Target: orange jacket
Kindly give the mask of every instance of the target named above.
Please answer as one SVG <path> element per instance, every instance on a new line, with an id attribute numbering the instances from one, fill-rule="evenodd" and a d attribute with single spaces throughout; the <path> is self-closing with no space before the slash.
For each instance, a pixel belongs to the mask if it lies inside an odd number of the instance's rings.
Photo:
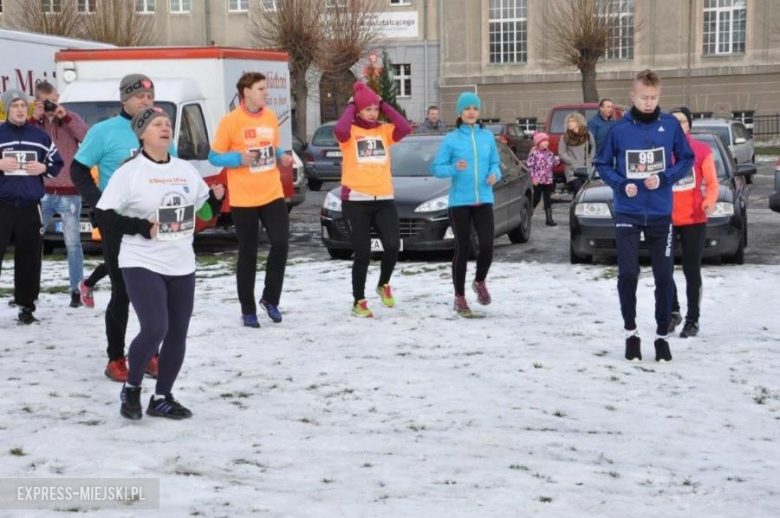
<path id="1" fill-rule="evenodd" d="M 695 162 L 690 174 L 684 177 L 673 186 L 674 195 L 672 220 L 674 226 L 682 226 L 705 223 L 707 222 L 707 217 L 703 207 L 714 207 L 718 197 L 719 187 L 714 159 L 709 146 L 692 138 L 687 134 L 688 141 L 695 154 Z M 705 195 L 702 194 L 702 180 L 705 185 Z"/>

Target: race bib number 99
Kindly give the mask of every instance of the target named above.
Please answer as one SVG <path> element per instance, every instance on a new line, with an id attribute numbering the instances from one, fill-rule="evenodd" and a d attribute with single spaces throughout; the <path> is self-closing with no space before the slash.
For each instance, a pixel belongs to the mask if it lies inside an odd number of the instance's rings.
<path id="1" fill-rule="evenodd" d="M 646 150 L 626 150 L 626 175 L 627 179 L 645 179 L 652 175 L 666 170 L 665 149 L 662 147 Z"/>
<path id="2" fill-rule="evenodd" d="M 4 172 L 5 176 L 28 176 L 27 167 L 28 163 L 36 162 L 37 154 L 33 151 L 3 151 L 2 158 L 14 158 L 19 164 L 19 169 L 8 172 Z"/>
<path id="3" fill-rule="evenodd" d="M 159 224 L 158 230 L 157 239 L 163 241 L 173 241 L 182 239 L 193 235 L 195 227 L 195 216 L 194 205 L 182 205 L 178 206 L 169 206 L 157 208 L 157 220 Z"/>
<path id="4" fill-rule="evenodd" d="M 357 158 L 359 163 L 385 163 L 387 160 L 387 151 L 384 143 L 381 138 L 367 137 L 364 137 L 356 139 L 357 151 Z"/>

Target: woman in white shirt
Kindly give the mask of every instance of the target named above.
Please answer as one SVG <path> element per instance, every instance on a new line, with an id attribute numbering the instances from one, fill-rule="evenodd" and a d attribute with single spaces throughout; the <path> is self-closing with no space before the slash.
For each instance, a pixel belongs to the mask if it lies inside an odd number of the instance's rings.
<path id="1" fill-rule="evenodd" d="M 161 345 L 155 394 L 150 398 L 147 415 L 175 419 L 190 418 L 192 413 L 173 398 L 171 391 L 185 356 L 187 332 L 193 309 L 195 281 L 195 257 L 192 245 L 196 214 L 203 219 L 211 219 L 212 214 L 218 211 L 225 190 L 222 184 L 213 185 L 211 192 L 196 169 L 187 162 L 170 156 L 168 151 L 173 135 L 171 121 L 162 109 L 148 108 L 135 115 L 130 123 L 140 142 L 139 153 L 120 167 L 111 178 L 97 205 L 95 215 L 100 227 L 123 233 L 119 262 L 131 302 L 140 322 L 140 331 L 130 345 L 128 356 L 128 379 L 121 392 L 121 416 L 135 420 L 142 418 L 141 387 L 145 367 Z"/>

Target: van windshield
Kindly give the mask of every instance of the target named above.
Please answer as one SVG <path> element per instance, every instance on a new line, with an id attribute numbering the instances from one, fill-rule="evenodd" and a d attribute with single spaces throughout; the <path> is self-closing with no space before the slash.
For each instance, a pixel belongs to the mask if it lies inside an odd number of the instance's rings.
<path id="1" fill-rule="evenodd" d="M 119 114 L 121 110 L 121 104 L 114 101 L 108 101 L 104 102 L 81 102 L 63 103 L 64 107 L 79 114 L 90 127 L 98 123 L 113 117 Z M 162 108 L 167 114 L 171 120 L 172 125 L 175 129 L 176 117 L 176 107 L 173 103 L 165 102 L 155 103 L 155 106 Z"/>
<path id="2" fill-rule="evenodd" d="M 585 118 L 586 122 L 590 120 L 598 112 L 598 108 L 589 108 L 585 109 L 558 110 L 554 111 L 551 123 L 547 133 L 552 133 L 561 134 L 565 133 L 565 128 L 564 126 L 566 118 L 570 113 L 576 112 L 582 114 Z"/>

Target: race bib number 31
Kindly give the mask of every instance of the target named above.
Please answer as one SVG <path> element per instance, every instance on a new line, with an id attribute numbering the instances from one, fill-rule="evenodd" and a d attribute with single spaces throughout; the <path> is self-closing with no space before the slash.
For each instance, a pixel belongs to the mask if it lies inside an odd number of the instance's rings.
<path id="1" fill-rule="evenodd" d="M 157 239 L 163 241 L 170 241 L 179 240 L 193 235 L 195 227 L 195 216 L 194 205 L 183 205 L 179 206 L 170 206 L 157 208 L 157 220 L 159 223 Z"/>
<path id="2" fill-rule="evenodd" d="M 666 170 L 665 149 L 661 147 L 647 150 L 626 150 L 626 175 L 627 179 L 645 179 L 654 174 L 662 172 Z"/>
<path id="3" fill-rule="evenodd" d="M 35 151 L 3 151 L 2 158 L 14 158 L 19 164 L 19 169 L 8 172 L 4 172 L 5 176 L 28 176 L 27 167 L 28 163 L 35 162 L 37 158 Z"/>
<path id="4" fill-rule="evenodd" d="M 385 163 L 387 159 L 387 151 L 384 143 L 381 138 L 365 137 L 356 139 L 358 163 Z"/>

